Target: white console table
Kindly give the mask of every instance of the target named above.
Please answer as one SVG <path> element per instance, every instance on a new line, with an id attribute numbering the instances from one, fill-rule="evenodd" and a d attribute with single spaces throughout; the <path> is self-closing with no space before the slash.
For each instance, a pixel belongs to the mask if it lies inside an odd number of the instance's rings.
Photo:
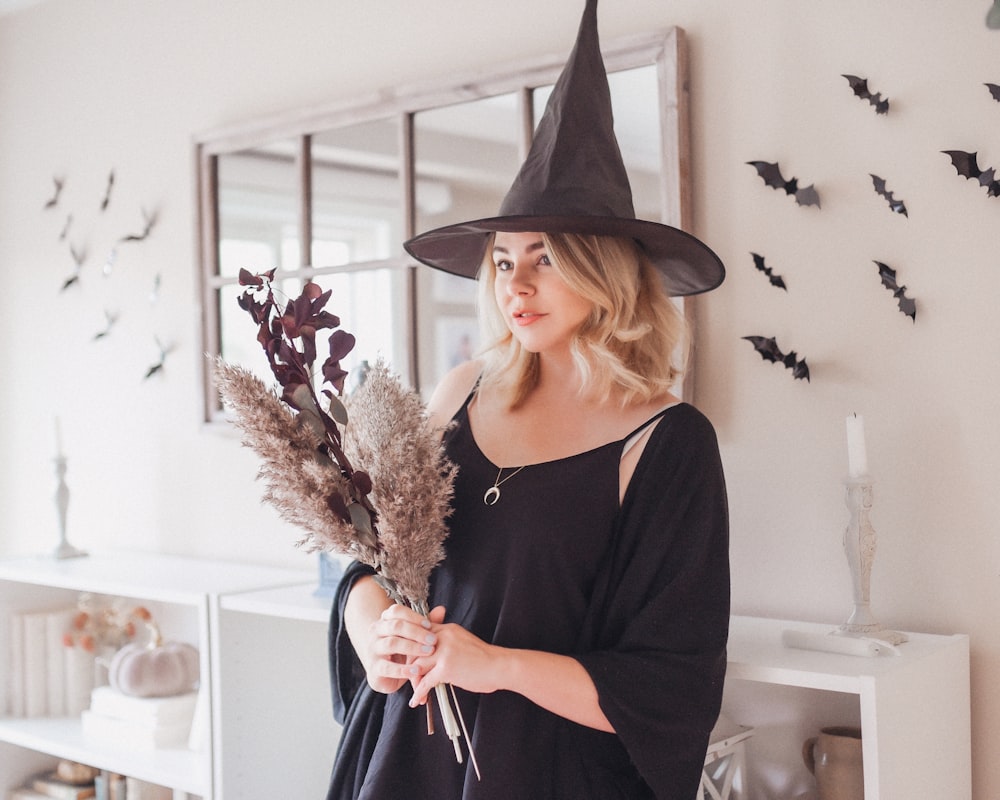
<path id="1" fill-rule="evenodd" d="M 782 644 L 782 632 L 788 629 L 823 635 L 836 626 L 759 618 L 734 616 L 731 625 L 727 681 L 748 681 L 854 695 L 859 699 L 863 746 L 866 800 L 899 800 L 903 798 L 947 798 L 951 800 L 971 800 L 971 722 L 968 636 L 962 635 L 909 634 L 909 641 L 897 647 L 898 654 L 863 657 L 789 648 Z M 753 726 L 753 720 L 739 720 Z"/>

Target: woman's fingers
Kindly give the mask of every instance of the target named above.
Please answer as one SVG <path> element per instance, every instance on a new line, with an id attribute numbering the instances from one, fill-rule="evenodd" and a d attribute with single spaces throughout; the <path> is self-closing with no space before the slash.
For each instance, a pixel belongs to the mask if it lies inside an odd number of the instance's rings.
<path id="1" fill-rule="evenodd" d="M 436 634 L 430 630 L 431 624 L 429 620 L 400 605 L 394 605 L 385 611 L 374 625 L 374 632 L 380 655 L 395 654 L 411 657 L 430 654 L 438 640 Z"/>
<path id="2" fill-rule="evenodd" d="M 417 662 L 418 658 L 431 656 L 439 639 L 431 629 L 433 623 L 405 606 L 395 604 L 384 611 L 378 620 L 372 625 L 369 652 L 373 656 L 370 668 L 369 682 L 376 690 L 390 692 L 395 691 L 407 682 L 417 684 L 426 668 Z M 435 619 L 443 619 L 444 608 L 435 609 Z"/>
<path id="3" fill-rule="evenodd" d="M 394 656 L 402 656 L 406 658 L 414 658 L 433 653 L 438 637 L 432 632 L 422 629 L 417 632 L 408 630 L 404 631 L 392 627 L 377 634 L 372 643 L 371 651 L 374 656 L 381 658 L 390 658 Z"/>

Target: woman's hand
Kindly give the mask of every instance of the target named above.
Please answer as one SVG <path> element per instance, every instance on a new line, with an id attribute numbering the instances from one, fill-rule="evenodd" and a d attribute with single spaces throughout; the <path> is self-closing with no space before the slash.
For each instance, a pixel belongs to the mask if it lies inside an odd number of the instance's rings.
<path id="1" fill-rule="evenodd" d="M 578 660 L 569 656 L 532 650 L 509 648 L 488 644 L 457 624 L 443 624 L 445 609 L 438 606 L 429 613 L 430 630 L 438 639 L 431 653 L 417 657 L 410 668 L 416 667 L 419 679 L 413 678 L 414 694 L 410 704 L 415 706 L 426 702 L 427 695 L 440 683 L 448 683 L 468 691 L 483 694 L 504 690 L 516 692 L 549 711 L 579 724 L 606 732 L 614 732 L 613 728 L 600 706 L 595 684 Z"/>
<path id="2" fill-rule="evenodd" d="M 394 693 L 409 680 L 419 677 L 419 670 L 412 672 L 414 658 L 432 653 L 436 638 L 430 631 L 431 622 L 405 607 L 393 603 L 371 576 L 358 579 L 349 593 L 344 610 L 344 623 L 353 646 L 365 670 L 368 683 L 376 691 L 383 693 Z"/>
<path id="3" fill-rule="evenodd" d="M 414 686 L 414 694 L 410 704 L 414 706 L 424 703 L 429 693 L 440 683 L 447 683 L 471 692 L 484 694 L 494 692 L 501 688 L 502 664 L 506 649 L 487 643 L 464 628 L 454 623 L 444 624 L 445 608 L 440 606 L 433 609 L 429 614 L 430 632 L 436 636 L 436 643 L 430 653 L 419 655 L 411 666 Z"/>
<path id="4" fill-rule="evenodd" d="M 410 704 L 414 706 L 425 703 L 428 695 L 438 684 L 447 683 L 470 692 L 486 694 L 505 689 L 518 693 L 545 709 L 582 725 L 609 732 L 614 730 L 600 706 L 594 682 L 579 662 L 570 656 L 531 650 L 515 649 L 488 644 L 458 624 L 444 623 L 445 608 L 438 606 L 425 618 L 408 608 L 388 601 L 381 589 L 372 580 L 371 585 L 381 593 L 381 600 L 373 590 L 369 600 L 382 602 L 385 607 L 360 633 L 350 632 L 352 615 L 348 615 L 349 631 L 366 669 L 369 683 L 377 692 L 392 693 L 409 681 L 415 689 Z M 364 596 L 367 587 L 358 592 L 356 587 L 349 600 L 354 601 L 356 594 Z M 358 607 L 366 605 L 359 598 Z"/>
<path id="5" fill-rule="evenodd" d="M 369 627 L 365 641 L 365 654 L 361 657 L 366 669 L 368 682 L 374 690 L 385 693 L 395 692 L 409 681 L 416 682 L 422 673 L 414 659 L 433 654 L 438 637 L 431 630 L 431 622 L 405 606 L 391 603 Z"/>

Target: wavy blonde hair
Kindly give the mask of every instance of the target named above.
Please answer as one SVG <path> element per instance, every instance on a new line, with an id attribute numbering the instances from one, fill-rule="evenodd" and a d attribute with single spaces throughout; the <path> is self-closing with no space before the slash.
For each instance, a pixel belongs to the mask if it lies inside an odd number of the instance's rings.
<path id="1" fill-rule="evenodd" d="M 561 233 L 542 233 L 542 238 L 555 269 L 571 288 L 592 303 L 591 313 L 578 330 L 570 346 L 586 395 L 604 402 L 612 398 L 622 405 L 649 400 L 671 389 L 686 366 L 690 337 L 686 319 L 665 291 L 658 272 L 635 241 L 627 238 Z M 539 376 L 539 355 L 525 351 L 510 331 L 494 298 L 496 270 L 492 257 L 493 240 L 491 236 L 479 274 L 480 317 L 486 344 L 482 352 L 485 362 L 481 384 L 496 386 L 506 393 L 512 409 L 520 405 L 537 384 Z"/>

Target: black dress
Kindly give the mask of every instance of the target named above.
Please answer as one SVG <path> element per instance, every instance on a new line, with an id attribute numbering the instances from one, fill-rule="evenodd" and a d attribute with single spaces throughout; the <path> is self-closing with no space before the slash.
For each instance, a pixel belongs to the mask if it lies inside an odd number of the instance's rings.
<path id="1" fill-rule="evenodd" d="M 479 695 L 457 690 L 483 779 L 478 780 L 467 757 L 460 765 L 439 721 L 435 735 L 427 735 L 425 709 L 409 709 L 410 687 L 386 696 L 370 690 L 340 618 L 349 588 L 367 569 L 355 564 L 347 571 L 334 604 L 330 633 L 331 671 L 335 714 L 344 727 L 327 800 L 493 800 L 650 798 L 694 800 L 709 736 L 719 710 L 725 670 L 729 609 L 728 516 L 724 482 L 714 430 L 704 416 L 686 403 L 666 409 L 646 444 L 623 501 L 619 506 L 619 462 L 627 438 L 560 460 L 528 466 L 502 485 L 500 502 L 488 507 L 482 495 L 496 481 L 498 468 L 479 451 L 468 423 L 466 403 L 446 437 L 447 454 L 459 467 L 446 559 L 432 575 L 429 607 L 445 605 L 448 621 L 457 622 L 489 643 L 573 655 L 593 677 L 601 707 L 617 733 L 600 732 L 563 719 L 508 691 Z"/>

